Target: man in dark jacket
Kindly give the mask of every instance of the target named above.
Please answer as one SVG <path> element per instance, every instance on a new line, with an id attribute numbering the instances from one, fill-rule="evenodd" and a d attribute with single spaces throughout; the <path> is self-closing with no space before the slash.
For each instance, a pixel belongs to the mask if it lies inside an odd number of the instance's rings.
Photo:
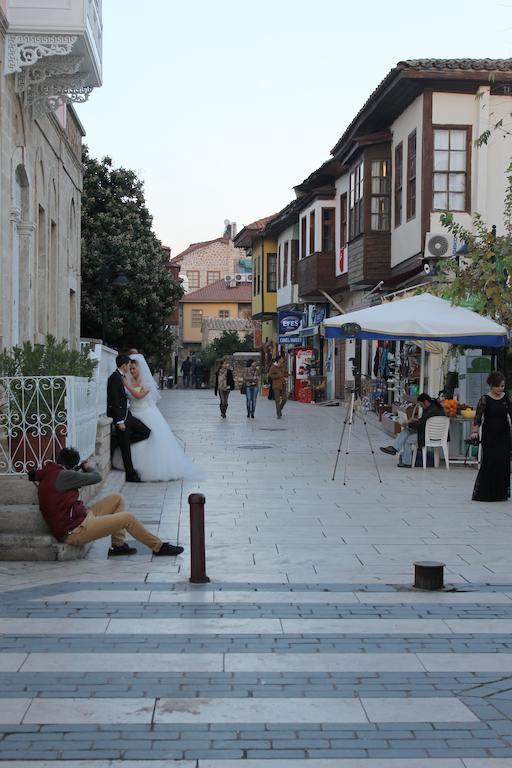
<path id="1" fill-rule="evenodd" d="M 125 542 L 126 529 L 136 539 L 149 547 L 156 556 L 174 556 L 183 552 L 183 547 L 175 546 L 156 537 L 145 528 L 134 515 L 124 510 L 124 498 L 119 494 L 112 494 L 100 500 L 87 509 L 79 496 L 79 489 L 87 485 L 94 485 L 101 481 L 101 475 L 86 462 L 80 463 L 80 456 L 75 449 L 68 447 L 61 450 L 56 462 L 47 462 L 41 469 L 29 473 L 29 479 L 38 482 L 38 495 L 40 510 L 49 528 L 58 540 L 73 545 L 80 545 L 110 535 L 112 543 L 107 556 L 130 555 L 135 554 L 137 550 Z"/>
<path id="2" fill-rule="evenodd" d="M 381 452 L 393 455 L 399 454 L 399 462 L 397 466 L 401 468 L 410 468 L 412 464 L 412 450 L 415 445 L 420 449 L 425 445 L 425 429 L 427 420 L 435 416 L 445 416 L 444 410 L 440 403 L 432 398 L 426 393 L 422 393 L 417 396 L 417 402 L 422 406 L 422 414 L 420 418 L 410 419 L 407 423 L 407 425 L 397 437 L 392 445 L 380 448 Z"/>
<path id="3" fill-rule="evenodd" d="M 140 478 L 133 466 L 131 454 L 131 444 L 145 440 L 149 437 L 151 430 L 141 421 L 132 415 L 129 410 L 128 401 L 124 384 L 124 379 L 129 369 L 131 360 L 128 355 L 120 354 L 116 357 L 117 369 L 110 376 L 107 382 L 107 415 L 113 419 L 115 434 L 114 449 L 116 441 L 121 451 L 127 482 L 140 482 Z"/>

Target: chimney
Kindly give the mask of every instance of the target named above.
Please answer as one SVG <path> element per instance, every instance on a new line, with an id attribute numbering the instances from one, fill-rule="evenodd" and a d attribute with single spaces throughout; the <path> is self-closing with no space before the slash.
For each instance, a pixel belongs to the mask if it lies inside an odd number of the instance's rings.
<path id="1" fill-rule="evenodd" d="M 237 225 L 235 221 L 231 222 L 231 239 L 234 240 L 237 234 Z"/>

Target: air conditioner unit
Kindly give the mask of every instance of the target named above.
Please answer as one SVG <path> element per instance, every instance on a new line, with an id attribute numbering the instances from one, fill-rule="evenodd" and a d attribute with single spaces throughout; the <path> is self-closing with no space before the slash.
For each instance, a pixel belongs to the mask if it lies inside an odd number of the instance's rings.
<path id="1" fill-rule="evenodd" d="M 452 255 L 452 244 L 450 239 L 447 235 L 439 233 L 432 233 L 430 232 L 426 234 L 425 242 L 424 257 L 436 259 L 445 258 L 450 258 Z"/>
<path id="2" fill-rule="evenodd" d="M 228 285 L 235 279 L 230 275 L 226 275 L 224 278 L 225 283 Z"/>
<path id="3" fill-rule="evenodd" d="M 236 273 L 234 276 L 235 281 L 236 283 L 240 283 L 245 282 L 245 275 L 241 273 Z"/>

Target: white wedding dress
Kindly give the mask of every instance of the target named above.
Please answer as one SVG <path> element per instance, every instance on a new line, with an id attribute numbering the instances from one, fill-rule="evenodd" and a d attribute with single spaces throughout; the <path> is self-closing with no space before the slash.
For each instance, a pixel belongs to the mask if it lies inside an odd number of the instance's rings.
<path id="1" fill-rule="evenodd" d="M 192 480 L 200 480 L 204 478 L 204 474 L 201 469 L 186 457 L 182 448 L 159 409 L 150 396 L 138 399 L 127 393 L 130 400 L 132 415 L 144 423 L 152 431 L 148 439 L 131 445 L 131 452 L 133 465 L 143 482 L 166 481 L 183 479 Z M 122 458 L 119 449 L 114 452 L 113 465 L 116 469 L 124 469 Z"/>

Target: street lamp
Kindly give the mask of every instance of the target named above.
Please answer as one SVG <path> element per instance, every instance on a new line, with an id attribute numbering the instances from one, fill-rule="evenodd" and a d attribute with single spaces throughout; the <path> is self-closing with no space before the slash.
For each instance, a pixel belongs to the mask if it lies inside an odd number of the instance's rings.
<path id="1" fill-rule="evenodd" d="M 105 294 L 105 286 L 108 273 L 108 267 L 103 263 L 101 271 L 101 310 L 102 332 L 102 343 L 106 344 L 105 335 L 107 325 L 106 321 Z M 115 277 L 111 280 L 111 286 L 116 289 L 125 287 L 130 283 L 129 279 L 124 272 L 121 271 L 116 273 Z"/>

